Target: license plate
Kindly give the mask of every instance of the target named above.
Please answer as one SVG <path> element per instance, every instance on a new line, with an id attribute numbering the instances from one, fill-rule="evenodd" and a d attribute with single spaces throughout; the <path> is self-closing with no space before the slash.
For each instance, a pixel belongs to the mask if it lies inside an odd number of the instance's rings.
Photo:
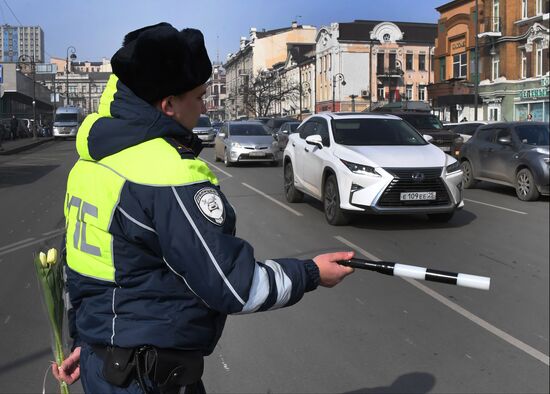
<path id="1" fill-rule="evenodd" d="M 431 200 L 435 200 L 436 198 L 436 192 L 406 192 L 404 193 L 400 193 L 400 200 L 403 201 L 414 201 Z"/>
<path id="2" fill-rule="evenodd" d="M 249 155 L 252 156 L 257 157 L 261 157 L 265 156 L 265 153 L 263 152 L 250 152 Z"/>
<path id="3" fill-rule="evenodd" d="M 446 152 L 450 151 L 451 149 L 451 147 L 449 146 L 441 146 L 440 149 Z"/>

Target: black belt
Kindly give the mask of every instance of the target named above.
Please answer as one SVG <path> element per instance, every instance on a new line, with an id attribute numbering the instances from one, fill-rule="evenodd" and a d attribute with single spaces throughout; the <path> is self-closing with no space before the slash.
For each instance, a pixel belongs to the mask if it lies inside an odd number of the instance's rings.
<path id="1" fill-rule="evenodd" d="M 185 350 L 156 348 L 152 346 L 143 346 L 135 348 L 126 348 L 98 345 L 91 345 L 92 350 L 104 361 L 103 374 L 106 381 L 118 387 L 127 387 L 133 380 L 137 380 L 144 391 L 148 392 L 144 379 L 146 377 L 157 385 L 161 392 L 165 392 L 177 387 L 189 386 L 200 381 L 203 372 L 204 364 L 202 352 Z"/>

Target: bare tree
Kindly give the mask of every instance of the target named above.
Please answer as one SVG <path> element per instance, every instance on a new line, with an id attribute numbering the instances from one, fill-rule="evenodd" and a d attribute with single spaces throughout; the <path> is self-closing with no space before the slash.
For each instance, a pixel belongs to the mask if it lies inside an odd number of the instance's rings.
<path id="1" fill-rule="evenodd" d="M 299 83 L 292 81 L 276 72 L 258 72 L 256 78 L 249 78 L 249 84 L 242 86 L 243 100 L 246 109 L 256 117 L 263 116 L 267 116 L 276 112 L 278 107 L 280 114 L 281 103 L 286 100 L 295 100 L 299 93 Z"/>

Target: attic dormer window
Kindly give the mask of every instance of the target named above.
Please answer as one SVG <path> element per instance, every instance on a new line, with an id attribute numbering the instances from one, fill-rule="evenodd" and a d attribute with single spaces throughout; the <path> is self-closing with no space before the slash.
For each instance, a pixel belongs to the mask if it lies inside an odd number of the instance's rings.
<path id="1" fill-rule="evenodd" d="M 386 42 L 389 42 L 391 38 L 390 34 L 389 33 L 385 33 L 383 36 L 383 40 Z"/>

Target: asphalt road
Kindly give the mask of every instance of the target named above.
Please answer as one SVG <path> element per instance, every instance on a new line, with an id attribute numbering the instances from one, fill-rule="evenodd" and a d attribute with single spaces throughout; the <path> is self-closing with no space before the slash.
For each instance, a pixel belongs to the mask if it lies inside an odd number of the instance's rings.
<path id="1" fill-rule="evenodd" d="M 309 198 L 302 204 L 287 204 L 282 193 L 282 167 L 251 165 L 227 168 L 213 161 L 212 148 L 206 148 L 201 156 L 210 163 L 238 216 L 237 236 L 247 239 L 254 246 L 258 260 L 279 257 L 311 258 L 318 254 L 338 250 L 355 250 L 358 257 L 366 257 L 492 277 L 490 292 L 401 279 L 359 270 L 334 289 L 317 289 L 293 307 L 272 312 L 230 317 L 223 335 L 213 354 L 207 359 L 204 380 L 208 392 L 235 393 L 549 393 L 549 243 L 549 198 L 530 203 L 518 201 L 512 189 L 486 184 L 465 193 L 466 207 L 447 224 L 432 224 L 423 216 L 365 216 L 346 227 L 331 227 L 324 220 L 321 204 Z M 32 252 L 58 245 L 63 224 L 62 207 L 66 176 L 76 157 L 73 142 L 51 142 L 14 156 L 0 157 L 0 267 L 4 271 L 0 278 L 0 393 L 40 392 L 44 371 L 51 357 L 49 334 L 31 264 Z M 56 392 L 51 376 L 47 385 L 48 392 Z M 78 384 L 71 391 L 82 392 Z"/>

